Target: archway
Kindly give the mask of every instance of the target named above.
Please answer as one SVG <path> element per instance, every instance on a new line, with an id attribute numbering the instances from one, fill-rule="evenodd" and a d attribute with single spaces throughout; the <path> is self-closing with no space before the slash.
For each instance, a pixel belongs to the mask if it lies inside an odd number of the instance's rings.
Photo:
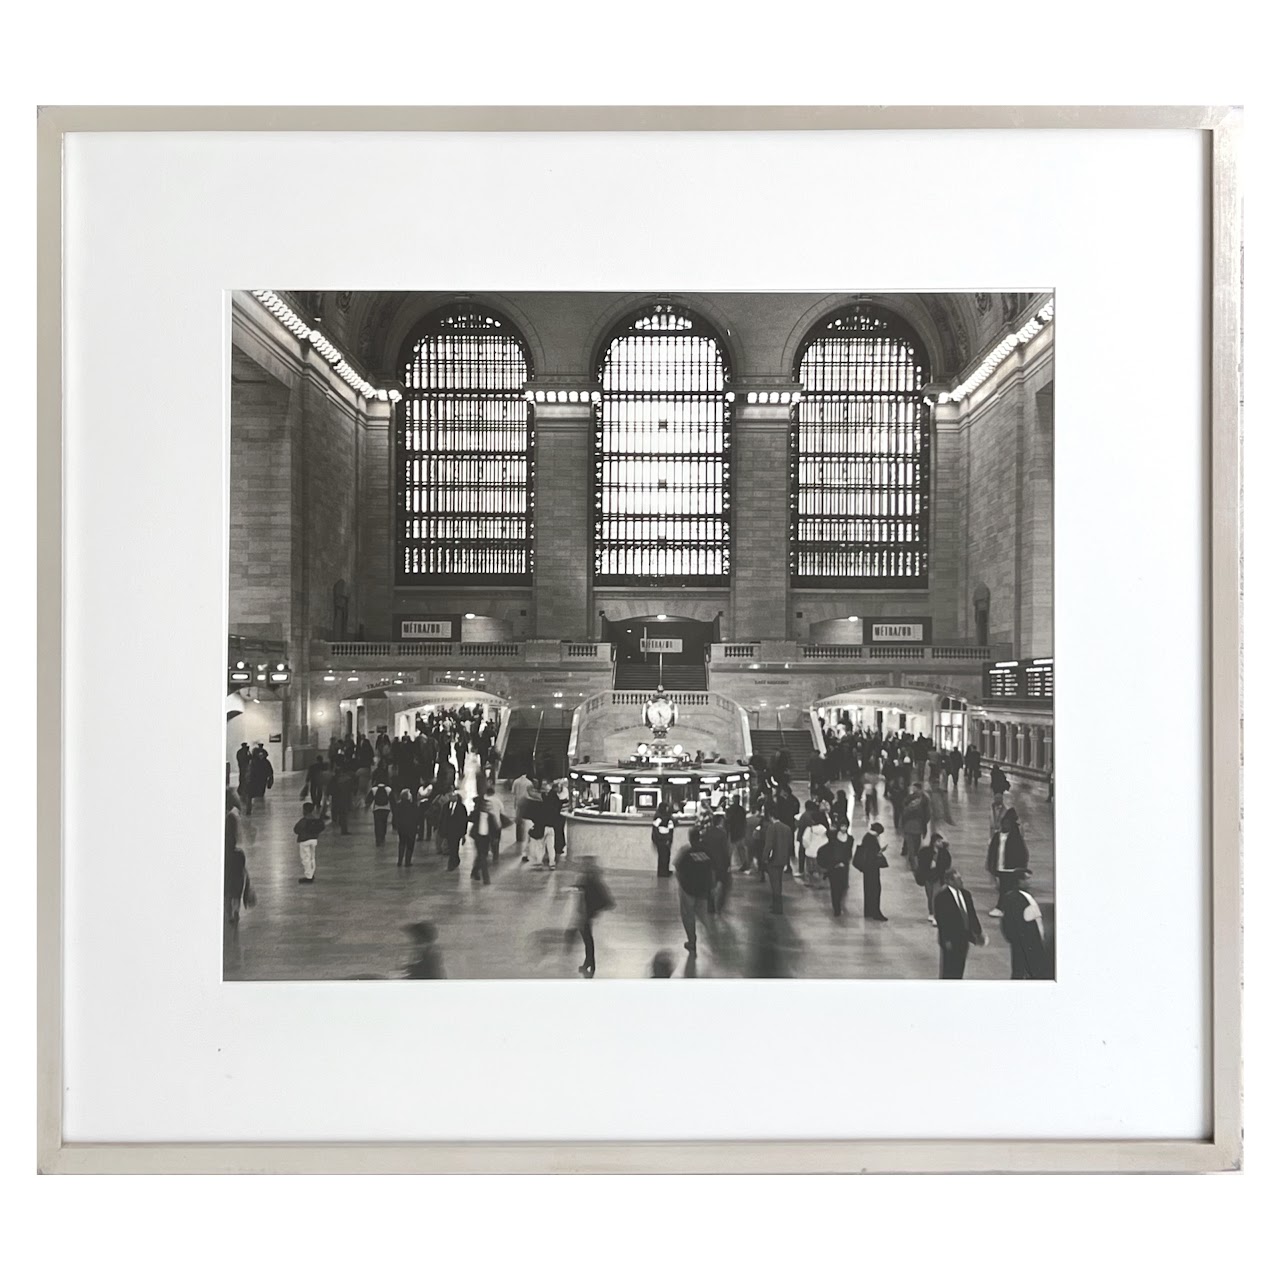
<path id="1" fill-rule="evenodd" d="M 923 735 L 941 746 L 964 748 L 967 728 L 968 704 L 966 699 L 925 689 L 893 686 L 869 686 L 829 695 L 815 702 L 814 706 L 824 730 L 840 736 L 860 729 L 868 733 Z"/>

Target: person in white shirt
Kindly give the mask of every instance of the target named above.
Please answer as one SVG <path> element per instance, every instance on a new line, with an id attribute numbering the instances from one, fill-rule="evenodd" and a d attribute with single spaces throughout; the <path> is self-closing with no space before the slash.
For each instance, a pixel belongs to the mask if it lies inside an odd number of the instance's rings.
<path id="1" fill-rule="evenodd" d="M 526 769 L 513 781 L 512 792 L 513 804 L 515 809 L 517 846 L 521 855 L 521 862 L 528 862 L 528 842 L 529 832 L 536 809 L 541 804 L 541 794 Z"/>

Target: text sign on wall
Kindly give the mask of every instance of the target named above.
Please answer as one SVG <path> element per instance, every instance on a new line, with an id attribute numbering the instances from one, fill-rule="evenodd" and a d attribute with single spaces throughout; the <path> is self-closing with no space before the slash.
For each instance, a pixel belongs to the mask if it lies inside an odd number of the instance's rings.
<path id="1" fill-rule="evenodd" d="M 406 641 L 451 641 L 460 639 L 461 621 L 460 615 L 409 615 L 399 617 L 397 621 L 397 638 Z"/>
<path id="2" fill-rule="evenodd" d="M 903 617 L 899 618 L 870 618 L 864 620 L 864 644 L 931 644 L 932 619 L 921 617 Z"/>
<path id="3" fill-rule="evenodd" d="M 919 624 L 901 624 L 875 623 L 871 630 L 871 644 L 903 642 L 923 643 L 923 627 Z"/>
<path id="4" fill-rule="evenodd" d="M 651 637 L 641 639 L 641 651 L 652 653 L 679 653 L 683 652 L 682 643 L 682 638 L 676 637 Z"/>

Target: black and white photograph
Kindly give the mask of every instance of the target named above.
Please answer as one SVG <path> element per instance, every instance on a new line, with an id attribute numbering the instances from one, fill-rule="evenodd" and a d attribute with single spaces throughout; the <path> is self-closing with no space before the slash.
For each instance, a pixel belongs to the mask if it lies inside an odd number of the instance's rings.
<path id="1" fill-rule="evenodd" d="M 629 978 L 1053 979 L 1054 975 L 1053 293 L 358 292 L 254 289 L 231 294 L 228 636 L 223 978 L 230 980 Z"/>

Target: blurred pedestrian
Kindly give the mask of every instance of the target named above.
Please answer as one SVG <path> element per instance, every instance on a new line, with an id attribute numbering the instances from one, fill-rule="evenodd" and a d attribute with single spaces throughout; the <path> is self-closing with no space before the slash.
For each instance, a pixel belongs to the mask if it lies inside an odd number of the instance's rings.
<path id="1" fill-rule="evenodd" d="M 711 861 L 706 852 L 691 845 L 686 845 L 677 856 L 674 869 L 678 884 L 680 911 L 687 939 L 685 948 L 692 956 L 697 954 L 697 911 L 699 904 L 707 901 L 712 891 L 714 876 Z"/>
<path id="2" fill-rule="evenodd" d="M 594 931 L 594 923 L 598 915 L 614 906 L 614 900 L 603 880 L 596 858 L 590 854 L 581 859 L 581 867 L 577 885 L 580 895 L 580 918 L 579 928 L 585 947 L 584 961 L 578 971 L 588 978 L 594 977 L 596 966 Z"/>

